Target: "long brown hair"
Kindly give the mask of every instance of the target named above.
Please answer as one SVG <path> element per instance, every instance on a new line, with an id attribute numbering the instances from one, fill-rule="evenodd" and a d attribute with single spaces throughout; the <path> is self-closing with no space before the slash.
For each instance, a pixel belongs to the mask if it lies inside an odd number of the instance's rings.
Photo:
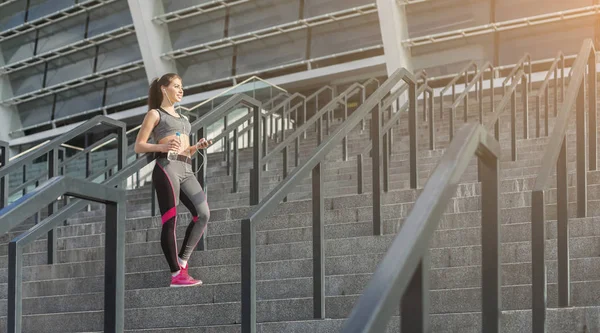
<path id="1" fill-rule="evenodd" d="M 159 78 L 155 78 L 152 82 L 149 88 L 148 99 L 148 104 L 149 110 L 156 109 L 160 107 L 162 103 L 163 97 L 161 90 L 161 86 L 167 86 L 171 83 L 172 79 L 177 78 L 181 80 L 180 76 L 174 73 L 167 73 Z"/>

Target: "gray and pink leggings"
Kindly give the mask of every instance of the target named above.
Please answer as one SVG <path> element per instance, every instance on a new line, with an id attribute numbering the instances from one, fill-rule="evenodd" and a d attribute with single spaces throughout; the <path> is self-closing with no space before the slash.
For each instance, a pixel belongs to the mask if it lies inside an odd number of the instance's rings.
<path id="1" fill-rule="evenodd" d="M 152 180 L 155 188 L 162 219 L 161 244 L 164 253 L 172 273 L 180 270 L 177 256 L 185 261 L 189 260 L 194 249 L 201 238 L 206 228 L 210 213 L 205 194 L 202 188 L 192 172 L 191 163 L 158 157 L 152 175 Z M 177 219 L 177 206 L 180 199 L 192 215 L 192 219 L 186 231 L 181 250 L 177 251 L 176 227 Z"/>

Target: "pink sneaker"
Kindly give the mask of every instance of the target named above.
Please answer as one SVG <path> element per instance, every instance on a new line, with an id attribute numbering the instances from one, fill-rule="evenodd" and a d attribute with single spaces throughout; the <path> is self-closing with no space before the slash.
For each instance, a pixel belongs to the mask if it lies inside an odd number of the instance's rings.
<path id="1" fill-rule="evenodd" d="M 170 287 L 184 287 L 197 286 L 202 285 L 202 281 L 200 280 L 196 280 L 189 276 L 187 272 L 187 268 L 185 269 L 181 269 L 180 273 L 172 278 Z"/>

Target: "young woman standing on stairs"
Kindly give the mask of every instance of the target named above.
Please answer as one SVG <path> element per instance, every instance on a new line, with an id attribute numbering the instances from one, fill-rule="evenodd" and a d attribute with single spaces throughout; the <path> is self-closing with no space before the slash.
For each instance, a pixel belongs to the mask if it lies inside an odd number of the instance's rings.
<path id="1" fill-rule="evenodd" d="M 187 263 L 194 249 L 201 238 L 206 228 L 210 213 L 205 194 L 194 174 L 191 165 L 191 157 L 200 150 L 208 147 L 212 142 L 202 138 L 194 145 L 190 145 L 189 136 L 191 129 L 191 125 L 187 117 L 176 111 L 174 107 L 174 102 L 180 102 L 183 96 L 182 82 L 180 77 L 172 72 L 152 81 L 149 89 L 148 104 L 149 110 L 144 119 L 136 140 L 135 147 L 135 153 L 155 153 L 156 163 L 152 175 L 152 180 L 155 187 L 162 219 L 161 246 L 171 271 L 171 287 L 180 287 L 201 285 L 202 281 L 189 276 Z M 187 228 L 181 249 L 177 250 L 176 226 L 177 220 L 177 207 L 180 200 L 192 214 L 192 220 Z M 148 143 L 149 135 L 153 135 L 155 144 Z"/>

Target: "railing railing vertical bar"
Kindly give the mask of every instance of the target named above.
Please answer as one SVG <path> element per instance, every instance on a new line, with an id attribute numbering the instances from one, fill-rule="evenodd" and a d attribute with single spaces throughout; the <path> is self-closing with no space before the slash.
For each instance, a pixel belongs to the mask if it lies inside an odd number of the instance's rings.
<path id="1" fill-rule="evenodd" d="M 27 165 L 23 165 L 22 170 L 22 182 L 25 183 L 27 182 Z M 23 188 L 22 193 L 23 196 L 26 195 L 26 188 Z"/>
<path id="2" fill-rule="evenodd" d="M 588 70 L 589 74 L 588 85 L 588 113 L 589 135 L 589 145 L 588 143 L 589 151 L 589 170 L 593 171 L 597 170 L 597 94 L 597 85 L 595 77 L 596 69 L 596 57 L 595 53 L 591 53 L 588 62 Z"/>
<path id="3" fill-rule="evenodd" d="M 294 164 L 296 168 L 299 164 L 300 146 L 300 141 L 299 143 L 300 137 L 297 137 L 295 140 L 295 149 Z"/>
<path id="4" fill-rule="evenodd" d="M 381 120 L 382 116 L 381 107 L 381 102 L 379 102 L 376 107 L 377 109 L 372 111 L 371 127 L 372 149 L 371 148 L 372 170 L 373 214 L 373 235 L 382 235 L 381 218 L 381 172 L 382 136 L 380 132 L 381 130 Z"/>
<path id="5" fill-rule="evenodd" d="M 0 177 L 0 210 L 8 205 L 9 181 L 9 176 Z M 9 146 L 8 142 L 0 141 L 0 152 L 1 154 L 0 159 L 0 163 L 4 168 L 9 161 Z"/>
<path id="6" fill-rule="evenodd" d="M 231 153 L 231 141 L 229 137 L 232 134 L 226 134 L 223 139 L 224 145 L 224 149 L 223 150 L 226 163 L 226 175 L 229 176 L 231 175 L 231 157 L 230 159 Z"/>
<path id="7" fill-rule="evenodd" d="M 478 98 L 479 102 L 479 120 L 480 124 L 483 124 L 483 85 L 484 79 L 483 74 L 480 78 L 479 83 L 479 87 L 480 87 L 477 93 Z M 493 103 L 494 102 L 490 103 L 493 104 Z"/>
<path id="8" fill-rule="evenodd" d="M 523 113 L 523 139 L 529 139 L 529 83 L 528 76 L 522 76 L 522 90 L 521 94 Z"/>
<path id="9" fill-rule="evenodd" d="M 261 107 L 255 105 L 252 110 L 253 114 L 253 133 L 254 137 L 253 140 L 255 144 L 253 146 L 253 169 L 251 172 L 251 177 L 253 180 L 253 190 L 250 196 L 250 205 L 256 205 L 260 202 L 262 181 L 261 178 L 262 171 L 261 164 L 261 156 L 263 156 L 261 149 L 261 145 L 257 143 L 260 142 L 261 124 L 259 120 L 261 116 Z"/>
<path id="10" fill-rule="evenodd" d="M 123 203 L 106 203 L 106 218 L 105 273 L 104 302 L 105 306 L 104 321 L 105 332 L 123 332 L 124 328 L 124 316 L 125 264 L 125 244 L 126 216 L 125 197 L 123 196 Z"/>
<path id="11" fill-rule="evenodd" d="M 434 95 L 433 90 L 432 88 L 429 92 L 429 139 L 430 143 L 429 147 L 431 151 L 435 149 L 435 133 L 434 106 L 434 101 L 433 99 Z"/>
<path id="12" fill-rule="evenodd" d="M 463 103 L 464 105 L 464 121 L 465 123 L 468 122 L 468 118 L 469 104 L 469 93 L 468 91 L 465 95 Z"/>
<path id="13" fill-rule="evenodd" d="M 540 121 L 541 114 L 540 110 L 541 105 L 541 99 L 539 95 L 537 96 L 536 97 L 536 138 L 540 138 L 540 130 L 541 132 Z"/>
<path id="14" fill-rule="evenodd" d="M 8 303 L 7 332 L 13 333 L 18 332 L 22 332 L 22 285 L 23 255 L 23 249 L 13 242 L 9 242 L 8 251 L 8 292 L 9 298 Z"/>
<path id="15" fill-rule="evenodd" d="M 549 112 L 550 106 L 549 87 L 547 86 L 545 90 L 545 97 L 544 95 L 545 103 L 545 107 L 546 111 L 545 118 L 545 135 L 549 137 Z M 558 111 L 558 105 L 556 102 L 554 105 L 554 115 L 556 118 Z"/>
<path id="16" fill-rule="evenodd" d="M 262 146 L 263 144 L 262 151 L 262 157 L 265 157 L 268 151 L 268 125 L 267 118 L 261 116 L 262 122 L 262 130 L 263 128 L 262 137 Z M 263 169 L 264 171 L 268 171 L 268 161 L 264 164 Z M 253 142 L 257 142 L 259 141 L 255 141 Z"/>
<path id="17" fill-rule="evenodd" d="M 233 193 L 237 193 L 238 191 L 239 168 L 239 162 L 238 141 L 239 140 L 238 133 L 238 129 L 236 128 L 233 132 L 233 181 L 233 190 L 232 188 Z"/>
<path id="18" fill-rule="evenodd" d="M 406 291 L 401 299 L 400 306 L 400 332 L 406 332 L 423 333 L 430 332 L 430 322 L 429 315 L 430 301 L 429 296 L 430 292 L 429 287 L 430 282 L 429 277 L 430 266 L 429 261 L 429 255 L 424 255 L 412 276 Z"/>
<path id="19" fill-rule="evenodd" d="M 577 217 L 587 217 L 587 172 L 586 164 L 587 160 L 586 147 L 586 128 L 585 123 L 586 123 L 585 100 L 585 77 L 581 82 L 576 102 L 576 140 L 577 152 L 576 150 L 577 158 L 576 166 L 577 182 Z"/>
<path id="20" fill-rule="evenodd" d="M 532 295 L 532 332 L 541 333 L 546 333 L 547 279 L 545 261 L 545 242 L 546 238 L 545 225 L 546 212 L 545 203 L 545 191 L 532 191 L 532 209 L 531 213 L 532 225 Z"/>
<path id="21" fill-rule="evenodd" d="M 516 109 L 517 100 L 516 91 L 512 91 L 514 92 L 511 92 L 511 157 L 512 161 L 516 161 L 517 157 L 516 140 L 516 118 L 517 114 Z"/>
<path id="22" fill-rule="evenodd" d="M 410 144 L 409 142 L 410 150 L 409 156 L 410 162 L 410 188 L 415 189 L 419 186 L 418 181 L 418 146 L 417 107 L 417 91 L 416 82 L 408 83 L 409 87 L 409 125 L 408 123 L 409 128 Z"/>
<path id="23" fill-rule="evenodd" d="M 324 209 L 323 172 L 322 163 L 318 163 L 312 170 L 312 205 L 313 223 L 312 227 L 313 237 L 313 301 L 314 319 L 325 319 L 325 255 L 324 250 L 325 246 L 324 229 L 325 220 L 324 215 Z"/>
<path id="24" fill-rule="evenodd" d="M 383 150 L 382 154 L 383 180 L 383 190 L 386 194 L 389 190 L 389 150 L 388 152 L 389 146 L 388 139 L 389 133 L 385 134 L 383 134 L 383 141 L 382 139 L 383 146 L 382 150 Z"/>
<path id="25" fill-rule="evenodd" d="M 256 231 L 254 226 L 248 218 L 241 221 L 241 286 L 242 290 L 241 297 L 241 316 L 242 322 L 241 329 L 242 333 L 256 333 Z"/>
<path id="26" fill-rule="evenodd" d="M 570 290 L 569 244 L 569 229 L 568 224 L 569 220 L 568 211 L 567 165 L 567 137 L 565 136 L 562 143 L 556 167 L 557 169 L 557 245 L 558 271 L 558 282 L 559 306 L 568 307 L 570 303 Z"/>
<path id="27" fill-rule="evenodd" d="M 47 238 L 47 264 L 52 264 L 57 263 L 57 250 L 58 250 L 56 229 L 51 229 L 53 230 L 48 231 Z M 52 149 L 48 154 L 48 179 L 58 176 L 58 156 L 57 149 Z M 53 202 L 48 205 L 48 216 L 54 214 L 57 210 L 57 203 L 55 199 Z"/>
<path id="28" fill-rule="evenodd" d="M 558 71 L 558 67 L 556 67 L 554 73 L 554 93 L 553 100 L 554 102 L 555 116 L 558 112 Z M 564 88 L 563 86 L 563 90 L 564 92 Z"/>
<path id="29" fill-rule="evenodd" d="M 482 182 L 481 227 L 482 261 L 482 331 L 488 333 L 496 333 L 500 332 L 501 300 L 501 286 L 500 239 L 500 222 L 499 213 L 500 204 L 499 200 L 500 186 L 500 164 L 499 159 L 487 150 L 480 154 L 479 172 Z"/>
<path id="30" fill-rule="evenodd" d="M 358 154 L 357 157 L 357 194 L 362 194 L 363 192 L 363 160 L 364 162 L 363 154 Z"/>
<path id="31" fill-rule="evenodd" d="M 287 176 L 288 174 L 288 148 L 289 147 L 285 146 L 282 151 L 282 159 L 283 169 L 282 176 L 284 180 Z M 287 196 L 283 198 L 283 202 L 287 202 Z"/>

